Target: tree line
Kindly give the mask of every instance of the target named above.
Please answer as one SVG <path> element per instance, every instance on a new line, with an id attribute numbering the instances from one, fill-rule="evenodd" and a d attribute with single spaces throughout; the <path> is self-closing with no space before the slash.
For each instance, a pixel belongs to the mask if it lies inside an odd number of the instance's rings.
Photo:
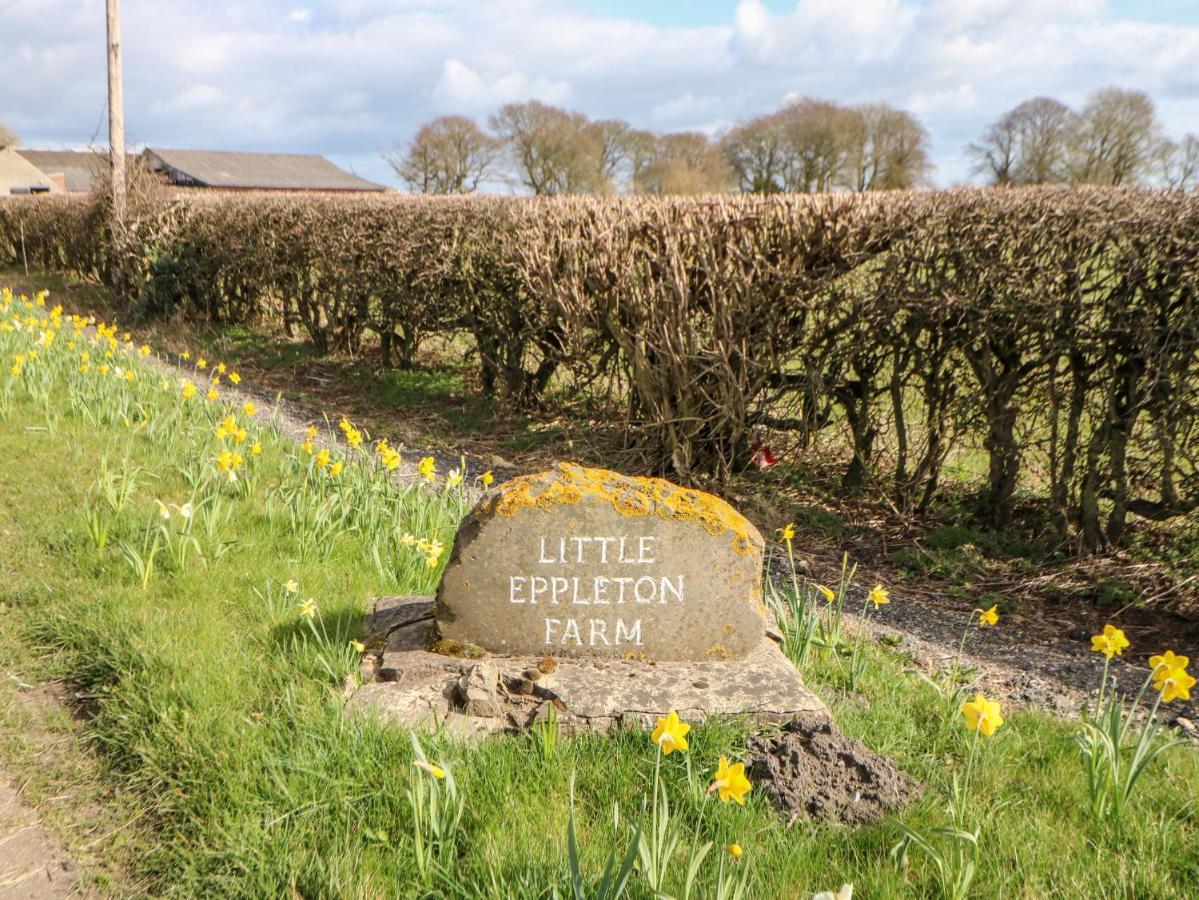
<path id="1" fill-rule="evenodd" d="M 1041 96 L 1023 102 L 997 118 L 977 141 L 968 146 L 975 173 L 984 176 L 991 185 L 1020 186 L 1050 184 L 1115 186 L 1156 185 L 1185 190 L 1199 186 L 1199 137 L 1189 133 L 1177 141 L 1165 135 L 1153 101 L 1145 92 L 1110 87 L 1094 92 L 1077 112 L 1056 99 Z"/>
<path id="2" fill-rule="evenodd" d="M 790 101 L 776 111 L 741 122 L 716 139 L 697 131 L 658 133 L 639 129 L 620 119 L 596 119 L 534 100 L 507 104 L 490 117 L 486 129 L 465 116 L 442 116 L 424 125 L 407 145 L 395 147 L 386 157 L 396 172 L 418 194 L 474 193 L 483 183 L 506 183 L 537 195 L 594 194 L 812 193 L 906 189 L 927 186 L 931 168 L 928 132 L 916 116 L 883 102 L 849 105 L 806 97 Z M 1199 139 L 1191 133 L 1176 141 L 1166 136 L 1152 100 L 1143 92 L 1110 86 L 1095 92 L 1077 112 L 1054 98 L 1035 97 L 1002 114 L 967 150 L 975 174 L 998 186 L 1049 184 L 1120 186 L 1162 186 L 1183 190 L 1199 186 Z"/>
<path id="3" fill-rule="evenodd" d="M 639 129 L 620 119 L 591 120 L 582 114 L 533 100 L 507 104 L 489 118 L 487 131 L 463 115 L 442 116 L 424 125 L 406 147 L 398 147 L 386 157 L 398 175 L 416 192 L 435 194 L 471 193 L 485 182 L 505 182 L 537 195 L 633 193 L 637 194 L 682 195 L 734 191 L 764 193 L 905 189 L 924 185 L 931 168 L 928 132 L 912 114 L 883 103 L 848 106 L 802 97 L 774 112 L 742 123 L 716 140 L 699 131 L 660 133 Z"/>

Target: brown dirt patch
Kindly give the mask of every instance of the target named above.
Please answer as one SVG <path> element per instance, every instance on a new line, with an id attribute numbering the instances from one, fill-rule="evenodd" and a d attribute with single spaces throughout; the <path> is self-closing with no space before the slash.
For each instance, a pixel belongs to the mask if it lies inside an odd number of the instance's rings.
<path id="1" fill-rule="evenodd" d="M 813 715 L 804 715 L 792 720 L 778 732 L 751 735 L 748 742 L 751 759 L 749 770 L 755 783 L 760 785 L 774 806 L 790 822 L 805 818 L 856 825 L 874 822 L 918 796 L 921 789 L 918 783 L 899 769 L 892 761 L 874 753 L 861 743 L 844 735 L 830 719 Z"/>

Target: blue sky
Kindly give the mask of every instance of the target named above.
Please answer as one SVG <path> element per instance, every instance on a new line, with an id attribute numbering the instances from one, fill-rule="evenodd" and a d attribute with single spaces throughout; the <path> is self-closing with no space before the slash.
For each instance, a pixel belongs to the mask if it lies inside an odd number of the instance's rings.
<path id="1" fill-rule="evenodd" d="M 460 113 L 484 120 L 502 102 L 535 98 L 656 130 L 699 129 L 715 136 L 740 120 L 775 109 L 789 98 L 806 95 L 852 103 L 884 100 L 918 115 L 931 133 L 936 182 L 948 185 L 970 177 L 963 150 L 995 117 L 1022 100 L 1043 93 L 1080 106 L 1092 90 L 1112 84 L 1148 91 L 1169 134 L 1199 133 L 1199 0 L 694 0 L 690 2 L 567 0 L 123 0 L 128 135 L 132 141 L 159 146 L 319 152 L 371 179 L 398 185 L 381 154 L 407 141 L 421 123 L 439 114 Z M 9 75 L 0 86 L 0 119 L 21 133 L 27 146 L 81 146 L 104 138 L 104 0 L 0 0 L 0 35 L 4 36 Z"/>

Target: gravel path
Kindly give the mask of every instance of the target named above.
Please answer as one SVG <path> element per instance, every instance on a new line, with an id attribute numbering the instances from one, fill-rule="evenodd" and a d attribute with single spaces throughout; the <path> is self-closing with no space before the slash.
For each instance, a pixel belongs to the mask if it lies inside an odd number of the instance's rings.
<path id="1" fill-rule="evenodd" d="M 1080 627 L 1063 613 L 1061 620 L 1029 620 L 1017 615 L 1003 616 L 996 627 L 971 626 L 961 661 L 962 668 L 972 669 L 971 688 L 1002 698 L 1015 707 L 1034 708 L 1065 716 L 1076 716 L 1088 698 L 1093 696 L 1103 672 L 1104 658 L 1090 649 L 1090 630 Z M 884 639 L 926 673 L 941 673 L 953 668 L 970 610 L 957 598 L 891 587 L 892 601 L 869 615 L 866 628 L 877 639 Z M 1125 695 L 1135 695 L 1148 676 L 1147 656 L 1164 648 L 1139 648 L 1135 645 L 1113 660 L 1109 672 Z M 1160 716 L 1192 740 L 1199 741 L 1199 690 L 1190 701 L 1162 705 Z M 836 584 L 839 568 L 811 562 L 803 565 L 817 582 Z M 785 558 L 779 553 L 771 559 L 772 574 L 777 580 L 790 579 Z M 859 626 L 860 606 L 847 608 L 844 614 L 852 629 Z M 874 584 L 859 573 L 856 594 L 859 603 L 864 591 Z M 1151 703 L 1155 695 L 1151 688 L 1146 699 Z"/>

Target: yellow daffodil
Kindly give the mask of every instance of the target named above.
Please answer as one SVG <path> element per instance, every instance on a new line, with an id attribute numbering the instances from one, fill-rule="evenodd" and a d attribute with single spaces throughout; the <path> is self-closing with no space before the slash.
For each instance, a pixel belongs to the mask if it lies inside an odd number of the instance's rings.
<path id="1" fill-rule="evenodd" d="M 220 386 L 221 382 L 221 375 L 213 375 L 211 379 L 211 384 L 214 386 Z"/>
<path id="2" fill-rule="evenodd" d="M 490 486 L 494 481 L 494 477 L 491 471 L 489 470 L 483 473 L 481 477 L 481 482 L 485 488 Z"/>
<path id="3" fill-rule="evenodd" d="M 881 606 L 890 602 L 890 597 L 887 589 L 880 585 L 876 585 L 870 592 L 867 599 L 872 603 L 876 609 Z"/>
<path id="4" fill-rule="evenodd" d="M 722 754 L 709 791 L 718 791 L 721 802 L 727 802 L 731 799 L 740 805 L 744 805 L 744 799 L 750 790 L 752 786 L 745 774 L 743 763 L 730 764 L 727 758 Z"/>
<path id="5" fill-rule="evenodd" d="M 300 445 L 300 450 L 307 455 L 311 455 L 314 451 L 314 447 L 313 443 L 309 440 Z"/>
<path id="6" fill-rule="evenodd" d="M 253 402 L 247 401 L 243 406 L 243 411 L 245 415 L 253 417 L 252 416 L 256 415 L 257 408 Z"/>
<path id="7" fill-rule="evenodd" d="M 329 468 L 329 475 L 333 477 L 339 476 L 343 470 L 344 465 L 341 461 L 337 461 Z"/>
<path id="8" fill-rule="evenodd" d="M 996 626 L 999 620 L 999 615 L 997 611 L 997 605 L 993 605 L 988 610 L 975 610 L 979 615 L 979 627 L 990 626 Z"/>
<path id="9" fill-rule="evenodd" d="M 250 448 L 250 452 L 251 456 L 259 456 L 262 452 L 262 446 L 260 442 L 254 442 Z"/>
<path id="10" fill-rule="evenodd" d="M 425 480 L 431 482 L 435 480 L 435 462 L 433 456 L 428 456 L 421 459 L 418 465 L 418 472 Z"/>
<path id="11" fill-rule="evenodd" d="M 148 357 L 152 351 L 148 345 L 143 344 L 138 351 L 139 355 L 143 358 Z"/>
<path id="12" fill-rule="evenodd" d="M 740 844 L 734 842 L 729 844 L 725 848 L 726 852 L 734 859 L 740 859 L 743 854 L 743 849 Z"/>
<path id="13" fill-rule="evenodd" d="M 318 430 L 316 426 L 309 426 L 306 432 L 306 438 L 310 441 L 316 437 L 318 433 Z"/>
<path id="14" fill-rule="evenodd" d="M 196 365 L 198 369 L 203 370 L 207 368 L 208 364 L 205 358 L 199 357 L 197 361 Z"/>
<path id="15" fill-rule="evenodd" d="M 420 760 L 414 760 L 414 765 L 424 770 L 435 779 L 441 780 L 446 777 L 446 772 L 442 767 Z"/>
<path id="16" fill-rule="evenodd" d="M 1160 668 L 1154 673 L 1155 688 L 1161 692 L 1161 699 L 1165 702 L 1170 702 L 1177 699 L 1190 700 L 1190 689 L 1195 686 L 1197 680 L 1181 667 L 1175 668 Z"/>
<path id="17" fill-rule="evenodd" d="M 783 541 L 790 542 L 794 539 L 796 532 L 793 523 L 787 523 L 779 532 Z"/>
<path id="18" fill-rule="evenodd" d="M 299 604 L 298 609 L 301 616 L 311 619 L 315 617 L 317 613 L 317 605 L 315 599 L 310 598 Z"/>
<path id="19" fill-rule="evenodd" d="M 234 441 L 238 444 L 242 444 L 247 440 L 248 434 L 247 430 L 243 427 L 239 427 L 233 434 Z"/>
<path id="20" fill-rule="evenodd" d="M 817 591 L 823 596 L 826 601 L 831 603 L 835 600 L 836 596 L 835 592 L 826 586 L 819 584 L 815 584 L 814 586 Z"/>
<path id="21" fill-rule="evenodd" d="M 190 351 L 184 350 L 181 355 L 182 360 L 186 361 L 190 360 L 191 356 Z"/>
<path id="22" fill-rule="evenodd" d="M 676 750 L 686 751 L 688 747 L 686 736 L 691 729 L 690 725 L 681 721 L 676 711 L 671 711 L 666 717 L 658 718 L 656 726 L 651 735 L 651 739 L 660 749 L 663 755 L 669 755 Z"/>
<path id="23" fill-rule="evenodd" d="M 339 428 L 343 433 L 349 446 L 355 448 L 359 446 L 363 443 L 363 437 L 361 433 L 347 418 L 343 417 L 339 423 Z"/>
<path id="24" fill-rule="evenodd" d="M 349 643 L 351 648 L 357 653 L 361 654 L 366 650 L 365 646 L 362 642 L 355 640 L 351 640 Z"/>
<path id="25" fill-rule="evenodd" d="M 223 376 L 226 372 L 226 365 L 223 363 L 221 363 L 216 366 L 216 371 Z"/>
<path id="26" fill-rule="evenodd" d="M 216 401 L 219 397 L 219 392 L 214 388 L 210 387 L 207 392 L 206 396 L 209 401 Z"/>
<path id="27" fill-rule="evenodd" d="M 961 710 L 966 719 L 967 725 L 971 731 L 980 732 L 985 736 L 992 736 L 996 729 L 1004 723 L 1001 711 L 1000 704 L 996 701 L 987 700 L 982 694 L 977 694 L 974 700 L 963 704 Z"/>
<path id="28" fill-rule="evenodd" d="M 330 452 L 326 449 L 322 448 L 314 457 L 314 463 L 319 468 L 323 468 L 330 464 Z"/>
<path id="29" fill-rule="evenodd" d="M 229 380 L 235 385 L 240 384 L 241 379 L 240 375 L 236 372 L 229 373 Z"/>
<path id="30" fill-rule="evenodd" d="M 1167 650 L 1163 654 L 1151 656 L 1148 661 L 1151 669 L 1156 672 L 1163 668 L 1169 669 L 1180 668 L 1184 669 L 1189 665 L 1189 661 L 1188 657 L 1175 654 L 1172 650 Z"/>
<path id="31" fill-rule="evenodd" d="M 401 457 L 398 452 L 390 448 L 386 448 L 381 457 L 381 462 L 389 471 L 394 470 L 401 464 Z"/>
<path id="32" fill-rule="evenodd" d="M 1092 636 L 1092 650 L 1102 654 L 1109 659 L 1117 655 L 1121 655 L 1124 649 L 1128 647 L 1130 643 L 1122 630 L 1108 623 L 1101 634 Z"/>
<path id="33" fill-rule="evenodd" d="M 283 589 L 290 594 L 296 594 L 299 590 L 299 583 L 294 579 L 290 579 L 283 584 Z"/>

